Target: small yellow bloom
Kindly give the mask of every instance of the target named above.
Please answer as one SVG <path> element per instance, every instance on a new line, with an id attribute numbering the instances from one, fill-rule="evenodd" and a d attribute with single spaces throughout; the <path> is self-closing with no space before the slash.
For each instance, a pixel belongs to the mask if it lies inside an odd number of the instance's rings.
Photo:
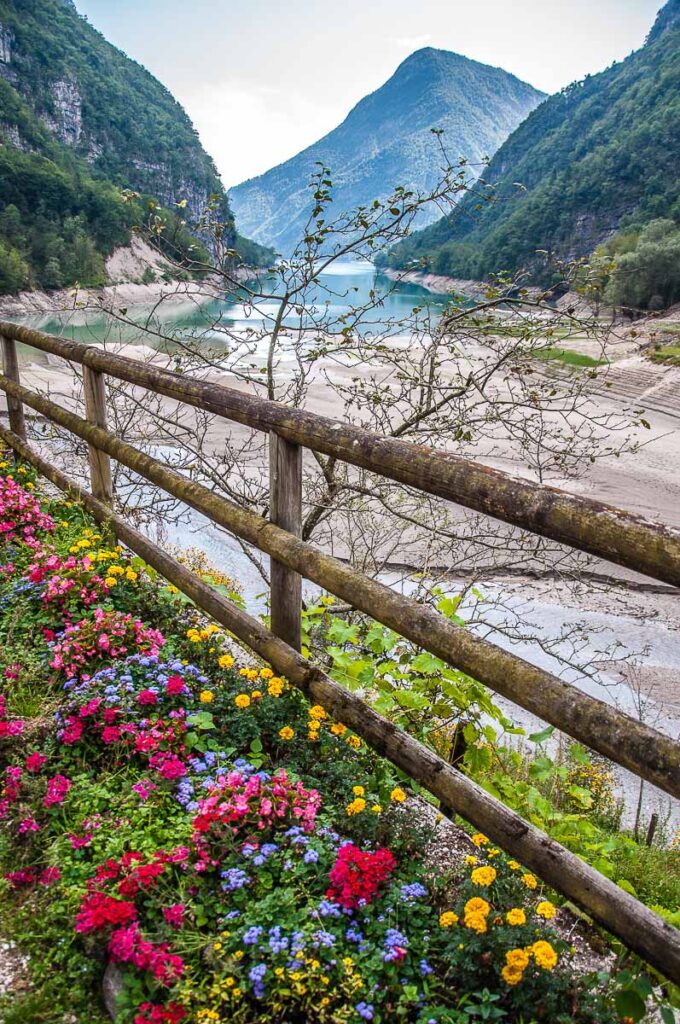
<path id="1" fill-rule="evenodd" d="M 273 671 L 269 667 L 261 669 L 259 674 L 262 679 L 268 680 L 272 679 L 274 675 Z"/>
<path id="2" fill-rule="evenodd" d="M 483 915 L 488 915 L 490 911 L 490 906 L 488 902 L 480 897 L 472 897 L 466 904 L 464 910 L 466 914 L 473 913 L 479 913 Z"/>
<path id="3" fill-rule="evenodd" d="M 218 660 L 218 664 L 220 668 L 228 669 L 232 667 L 234 663 L 234 659 L 231 655 L 227 654 L 222 654 Z"/>
<path id="4" fill-rule="evenodd" d="M 521 869 L 521 865 L 516 860 L 513 860 L 509 861 L 508 865 L 510 869 L 515 871 Z"/>
<path id="5" fill-rule="evenodd" d="M 128 568 L 125 573 L 126 579 L 131 582 L 135 582 L 138 578 L 138 573 L 130 568 Z"/>
<path id="6" fill-rule="evenodd" d="M 346 742 L 354 749 L 359 749 L 361 746 L 361 741 L 359 737 L 354 735 L 348 737 Z"/>
<path id="7" fill-rule="evenodd" d="M 538 966 L 546 971 L 552 971 L 558 962 L 558 955 L 551 945 L 546 940 L 539 940 L 530 947 L 532 953 Z"/>
<path id="8" fill-rule="evenodd" d="M 390 796 L 392 801 L 399 803 L 405 802 L 406 798 L 406 793 L 399 787 L 395 787 L 391 792 Z"/>
<path id="9" fill-rule="evenodd" d="M 472 855 L 465 856 L 465 864 L 468 866 L 475 866 L 478 862 L 478 858 Z"/>
<path id="10" fill-rule="evenodd" d="M 362 797 L 365 795 L 365 791 L 364 787 L 359 785 L 355 785 L 352 791 L 354 795 L 358 797 Z"/>
<path id="11" fill-rule="evenodd" d="M 214 695 L 212 691 L 208 690 L 202 690 L 199 695 L 199 699 L 201 703 L 211 703 L 214 699 Z"/>
<path id="12" fill-rule="evenodd" d="M 464 917 L 464 922 L 465 926 L 475 931 L 479 934 L 484 934 L 487 930 L 487 918 L 481 913 L 474 912 L 472 913 L 466 913 Z"/>
<path id="13" fill-rule="evenodd" d="M 270 696 L 275 698 L 280 697 L 283 691 L 283 681 L 277 678 L 274 678 L 269 681 L 267 689 Z"/>
<path id="14" fill-rule="evenodd" d="M 505 957 L 507 966 L 523 972 L 529 964 L 530 960 L 529 954 L 526 950 L 517 948 L 507 952 Z"/>
<path id="15" fill-rule="evenodd" d="M 223 948 L 221 942 L 215 942 L 213 945 L 213 950 L 218 951 L 219 951 Z"/>
<path id="16" fill-rule="evenodd" d="M 491 885 L 495 880 L 497 876 L 496 870 L 492 867 L 487 866 L 474 869 L 471 875 L 471 880 L 474 885 L 483 886 Z"/>
<path id="17" fill-rule="evenodd" d="M 104 581 L 109 588 L 114 588 L 117 584 L 117 579 L 111 576 L 107 576 Z"/>
<path id="18" fill-rule="evenodd" d="M 279 730 L 279 737 L 285 741 L 289 741 L 293 738 L 295 734 L 293 729 L 289 726 L 285 726 Z"/>
<path id="19" fill-rule="evenodd" d="M 366 800 L 360 797 L 358 797 L 346 806 L 346 812 L 348 816 L 353 816 L 363 812 L 366 807 Z"/>
<path id="20" fill-rule="evenodd" d="M 347 731 L 347 727 L 341 723 L 334 723 L 331 727 L 331 733 L 337 736 L 341 736 Z"/>
<path id="21" fill-rule="evenodd" d="M 506 920 L 509 925 L 516 926 L 524 925 L 526 922 L 526 915 L 523 909 L 519 908 L 512 908 L 506 915 Z"/>
<path id="22" fill-rule="evenodd" d="M 448 911 L 441 914 L 439 919 L 439 923 L 442 928 L 449 928 L 457 924 L 459 920 L 458 915 L 452 911 Z"/>
<path id="23" fill-rule="evenodd" d="M 317 732 L 320 730 L 321 724 L 318 720 L 310 720 L 308 723 L 308 728 L 310 732 Z"/>
<path id="24" fill-rule="evenodd" d="M 234 978 L 230 976 L 225 979 L 224 983 L 226 987 L 231 988 L 236 984 L 235 978 Z"/>
<path id="25" fill-rule="evenodd" d="M 234 700 L 235 705 L 240 709 L 244 709 L 249 707 L 251 702 L 250 696 L 244 693 L 243 693 L 236 696 Z"/>
<path id="26" fill-rule="evenodd" d="M 379 804 L 375 804 L 371 806 L 371 812 L 377 814 L 378 814 L 382 813 L 382 806 Z"/>
<path id="27" fill-rule="evenodd" d="M 537 914 L 547 920 L 550 920 L 556 916 L 556 908 L 550 901 L 543 901 L 538 904 L 536 911 Z"/>
<path id="28" fill-rule="evenodd" d="M 533 890 L 537 888 L 538 883 L 536 878 L 532 873 L 527 873 L 522 876 L 522 881 L 526 887 Z"/>
<path id="29" fill-rule="evenodd" d="M 471 840 L 475 846 L 480 847 L 488 844 L 489 840 L 486 836 L 480 833 L 475 833 L 471 838 Z"/>
<path id="30" fill-rule="evenodd" d="M 502 968 L 501 974 L 502 978 L 509 986 L 513 987 L 522 981 L 523 975 L 522 971 L 507 965 Z"/>
<path id="31" fill-rule="evenodd" d="M 325 709 L 321 705 L 317 705 L 312 707 L 309 711 L 309 716 L 311 719 L 322 720 L 326 718 L 327 716 Z"/>

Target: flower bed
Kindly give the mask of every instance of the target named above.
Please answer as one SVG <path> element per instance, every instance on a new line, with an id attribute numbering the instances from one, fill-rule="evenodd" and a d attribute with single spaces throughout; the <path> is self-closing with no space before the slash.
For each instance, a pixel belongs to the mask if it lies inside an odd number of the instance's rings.
<path id="1" fill-rule="evenodd" d="M 30 473 L 23 471 L 25 485 L 0 477 L 1 633 L 4 681 L 0 702 L 0 755 L 4 777 L 0 855 L 13 936 L 30 954 L 38 998 L 84 1024 L 103 1019 L 99 994 L 106 962 L 116 964 L 123 980 L 116 1018 L 123 1024 L 190 1022 L 406 1022 L 453 1024 L 475 1020 L 609 1023 L 619 1020 L 606 979 L 577 976 L 569 947 L 553 928 L 554 906 L 533 876 L 478 835 L 472 838 L 477 852 L 435 874 L 423 855 L 428 835 L 403 808 L 408 782 L 320 706 L 313 706 L 268 667 L 236 667 L 228 638 L 147 568 L 98 534 L 73 503 L 35 497 Z"/>

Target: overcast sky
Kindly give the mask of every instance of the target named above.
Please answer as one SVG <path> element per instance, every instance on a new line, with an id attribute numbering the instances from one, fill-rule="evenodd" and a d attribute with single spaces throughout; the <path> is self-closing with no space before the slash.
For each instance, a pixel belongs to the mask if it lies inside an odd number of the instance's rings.
<path id="1" fill-rule="evenodd" d="M 447 49 L 507 70 L 549 93 L 628 55 L 642 43 L 663 0 L 455 0 L 342 0 L 331 5 L 314 0 L 76 0 L 77 7 L 108 39 L 146 67 L 168 87 L 188 111 L 228 188 L 283 161 L 337 126 L 360 98 L 379 87 L 409 53 L 425 45 Z"/>

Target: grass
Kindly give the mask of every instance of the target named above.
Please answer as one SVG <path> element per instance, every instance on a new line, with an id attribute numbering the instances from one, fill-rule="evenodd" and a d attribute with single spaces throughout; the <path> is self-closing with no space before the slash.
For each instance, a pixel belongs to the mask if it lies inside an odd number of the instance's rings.
<path id="1" fill-rule="evenodd" d="M 653 362 L 673 366 L 680 366 L 680 345 L 674 345 L 672 344 L 654 349 L 650 354 L 650 358 Z"/>
<path id="2" fill-rule="evenodd" d="M 566 365 L 581 367 L 595 367 L 608 365 L 608 360 L 599 360 L 587 355 L 573 350 L 554 347 L 548 347 L 535 353 L 535 357 L 542 360 L 558 361 Z"/>

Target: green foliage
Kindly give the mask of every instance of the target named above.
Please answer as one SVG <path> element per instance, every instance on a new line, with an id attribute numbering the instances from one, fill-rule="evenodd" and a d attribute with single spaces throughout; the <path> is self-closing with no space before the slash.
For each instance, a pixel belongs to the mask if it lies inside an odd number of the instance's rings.
<path id="1" fill-rule="evenodd" d="M 482 279 L 500 270 L 515 271 L 528 267 L 540 280 L 549 281 L 552 272 L 539 252 L 561 258 L 588 254 L 615 229 L 633 223 L 639 226 L 664 215 L 680 221 L 680 180 L 676 172 L 680 156 L 680 136 L 676 130 L 680 112 L 680 26 L 670 18 L 642 49 L 598 75 L 589 76 L 548 99 L 528 117 L 493 157 L 483 182 L 454 213 L 396 246 L 386 259 L 390 266 L 421 265 L 442 274 Z"/>
<path id="2" fill-rule="evenodd" d="M 609 305 L 626 307 L 636 310 L 660 311 L 680 301 L 680 225 L 669 219 L 658 219 L 651 222 L 639 232 L 627 232 L 623 238 L 616 238 L 603 250 L 614 257 L 614 267 L 604 295 L 605 300 Z"/>
<path id="3" fill-rule="evenodd" d="M 110 44 L 62 0 L 0 0 L 0 22 L 11 39 L 10 76 L 0 79 L 0 295 L 26 287 L 57 288 L 77 284 L 93 286 L 104 284 L 104 259 L 117 246 L 128 244 L 132 227 L 144 221 L 144 196 L 153 196 L 167 209 L 191 195 L 191 218 L 179 240 L 183 250 L 198 242 L 192 229 L 209 197 L 216 194 L 227 245 L 239 244 L 253 263 L 267 262 L 270 255 L 245 239 L 237 240 L 227 198 L 211 159 L 203 150 L 189 118 L 167 90 L 145 70 Z M 125 201 L 120 190 L 136 188 L 137 201 Z"/>

